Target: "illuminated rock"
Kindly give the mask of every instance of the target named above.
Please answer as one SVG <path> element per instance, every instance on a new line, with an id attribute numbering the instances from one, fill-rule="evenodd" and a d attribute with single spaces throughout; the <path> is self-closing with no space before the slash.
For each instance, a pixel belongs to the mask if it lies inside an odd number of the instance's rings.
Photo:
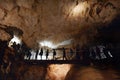
<path id="1" fill-rule="evenodd" d="M 69 1 L 70 0 L 64 0 L 58 1 L 60 0 L 52 1 L 37 1 L 31 0 L 27 1 L 21 0 L 16 0 L 18 1 L 13 0 L 9 1 L 5 0 L 1 0 L 0 3 L 1 4 L 0 9 L 1 14 L 0 15 L 1 20 L 0 21 L 1 24 L 9 26 L 14 26 L 21 29 L 23 32 L 23 40 L 28 46 L 33 48 L 34 47 L 38 46 L 38 42 L 40 41 L 49 40 L 55 43 L 59 43 L 66 40 L 73 39 L 75 43 L 79 42 L 82 45 L 86 44 L 90 41 L 92 41 L 97 34 L 97 29 L 99 25 L 103 26 L 108 24 L 120 13 L 119 10 L 119 1 L 111 1 L 113 0 L 105 1 L 97 1 L 93 0 L 87 1 L 82 1 L 78 0 L 78 2 L 77 2 L 73 0 Z"/>

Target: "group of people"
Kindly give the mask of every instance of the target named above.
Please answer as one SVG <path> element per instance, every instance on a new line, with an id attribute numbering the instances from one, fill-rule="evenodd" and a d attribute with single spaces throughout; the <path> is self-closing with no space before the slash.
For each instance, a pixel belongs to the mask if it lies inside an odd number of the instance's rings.
<path id="1" fill-rule="evenodd" d="M 35 50 L 37 51 L 33 50 L 35 51 L 30 50 L 29 54 L 24 55 L 28 58 L 25 58 L 29 60 L 33 59 L 38 60 L 39 55 L 40 57 L 40 58 L 42 61 L 43 59 L 43 55 L 44 56 L 47 58 L 43 60 L 46 60 L 49 60 L 49 56 L 53 56 L 52 57 L 52 60 L 57 60 L 57 49 L 52 49 L 52 51 L 49 49 L 44 49 L 43 48 L 39 49 Z M 62 49 L 61 47 L 63 58 L 63 60 L 67 60 L 66 51 L 67 50 L 63 47 Z M 51 54 L 52 54 L 53 55 L 51 55 Z"/>
<path id="2" fill-rule="evenodd" d="M 107 46 L 101 45 L 96 45 L 98 46 L 94 46 L 90 48 L 90 57 L 93 59 L 98 60 L 102 59 L 111 58 L 113 57 L 112 53 L 112 49 Z"/>
<path id="3" fill-rule="evenodd" d="M 76 46 L 73 50 L 73 48 L 64 48 L 52 49 L 52 51 L 48 49 L 41 48 L 41 49 L 34 50 L 35 60 L 38 60 L 38 56 L 40 56 L 41 61 L 42 59 L 43 61 L 43 55 L 44 56 L 47 58 L 45 59 L 44 60 L 50 60 L 49 57 L 49 55 L 50 57 L 52 52 L 52 60 L 60 60 L 56 58 L 58 57 L 57 55 L 58 53 L 58 55 L 61 54 L 60 56 L 62 60 L 84 60 L 86 61 L 90 59 L 95 60 L 100 60 L 108 58 L 112 58 L 113 56 L 109 47 L 102 45 L 97 45 L 95 46 L 87 47 L 83 47 L 81 48 L 80 46 Z M 22 49 L 19 44 L 17 46 L 14 42 L 12 46 L 19 55 L 18 56 L 24 55 L 21 57 L 26 56 L 27 61 L 28 60 L 31 60 L 32 55 L 33 56 L 31 51 L 33 50 L 24 46 L 22 46 Z M 57 51 L 58 50 L 61 52 L 57 53 Z"/>
<path id="4" fill-rule="evenodd" d="M 26 57 L 26 59 L 30 60 L 33 55 L 32 56 L 32 52 L 33 50 L 29 48 L 24 45 L 16 44 L 14 41 L 13 44 L 11 47 L 15 50 L 16 56 L 18 58 L 22 58 Z M 40 48 L 42 49 L 38 49 L 34 50 L 35 59 L 37 60 L 39 55 L 42 61 L 43 59 L 41 58 L 45 55 L 46 56 L 46 60 L 50 59 L 48 57 L 50 56 L 50 52 L 51 53 L 53 53 L 52 57 L 53 55 L 52 59 L 55 60 L 56 60 L 57 51 L 56 53 L 56 50 L 58 49 L 52 49 L 52 52 L 48 49 L 44 50 L 46 49 Z M 63 53 L 63 60 L 67 60 L 66 51 L 66 49 L 64 47 L 62 48 L 61 49 Z"/>
<path id="5" fill-rule="evenodd" d="M 52 56 L 52 61 L 53 60 L 59 60 L 57 57 L 59 56 L 57 55 L 61 54 L 60 57 L 60 60 L 81 60 L 82 62 L 86 64 L 87 63 L 89 64 L 90 62 L 94 62 L 102 60 L 109 59 L 111 58 L 112 59 L 117 56 L 113 55 L 114 54 L 114 50 L 111 49 L 113 48 L 109 45 L 103 46 L 105 45 L 96 45 L 88 47 L 80 47 L 78 44 L 76 47 L 72 48 L 65 48 L 65 47 L 49 50 L 51 49 L 45 49 L 43 48 L 34 50 L 35 56 L 34 56 L 36 61 L 37 59 L 38 61 L 38 56 L 40 56 L 40 59 L 43 60 L 43 57 L 44 55 L 45 57 L 44 61 L 45 60 L 51 60 L 51 59 L 49 59 L 49 56 Z M 25 55 L 27 58 L 25 59 L 30 60 L 31 60 L 32 55 L 31 50 L 32 52 L 32 49 L 28 47 L 27 46 L 22 44 L 23 45 L 17 44 L 16 45 L 15 41 L 11 47 L 13 48 L 9 48 L 7 43 L 9 42 L 6 41 L 0 41 L 0 66 L 2 70 L 5 75 L 5 79 L 6 77 L 6 76 L 10 71 L 12 65 L 14 65 L 15 60 L 16 62 L 19 61 L 23 60 L 24 61 L 25 57 L 24 59 Z M 116 60 L 119 60 L 119 56 L 118 59 Z M 58 52 L 59 50 L 59 53 Z"/>

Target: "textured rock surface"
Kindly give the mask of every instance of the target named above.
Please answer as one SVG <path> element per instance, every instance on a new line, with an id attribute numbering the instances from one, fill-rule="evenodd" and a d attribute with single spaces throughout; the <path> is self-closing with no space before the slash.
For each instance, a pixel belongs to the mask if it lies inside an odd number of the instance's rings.
<path id="1" fill-rule="evenodd" d="M 6 48 L 5 51 L 5 55 L 4 53 L 3 60 L 4 61 L 1 65 L 0 63 L 0 80 L 5 80 L 6 77 L 7 79 L 8 80 L 45 80 L 45 79 L 47 72 L 47 65 L 44 64 L 40 65 L 31 65 L 26 63 L 21 59 L 19 59 L 21 58 L 14 56 L 18 54 L 15 54 L 14 49 L 10 48 Z"/>
<path id="2" fill-rule="evenodd" d="M 107 26 L 114 19 L 119 15 L 120 15 L 120 0 L 89 0 L 82 2 L 82 0 L 0 0 L 0 39 L 5 40 L 9 40 L 11 39 L 13 35 L 22 36 L 23 41 L 30 47 L 34 48 L 34 47 L 38 45 L 37 43 L 40 41 L 45 40 L 49 40 L 58 43 L 65 40 L 72 39 L 75 43 L 79 42 L 82 45 L 87 43 L 90 41 L 94 40 L 94 37 L 98 35 L 97 29 L 102 27 L 103 26 Z M 12 75 L 9 76 L 9 80 L 44 80 L 46 72 L 46 68 L 39 66 L 31 66 L 25 65 L 22 63 L 18 64 L 12 64 L 12 68 L 11 71 Z M 72 68 L 66 78 L 66 80 L 108 80 L 115 78 L 114 74 L 103 75 L 100 73 L 104 73 L 104 71 L 100 71 L 93 68 L 85 68 L 81 71 L 79 67 L 77 68 Z M 58 80 L 58 77 L 60 80 L 64 80 L 65 74 L 59 77 L 58 75 L 63 73 L 59 73 L 59 69 L 55 76 L 55 72 L 51 70 L 47 72 L 51 74 L 49 76 L 51 80 Z M 114 73 L 114 71 L 109 72 L 105 71 L 105 73 L 110 73 Z M 96 76 L 97 77 L 92 77 L 92 76 Z M 110 78 L 108 77 L 105 76 L 110 76 Z"/>
<path id="3" fill-rule="evenodd" d="M 31 66 L 26 68 L 29 69 L 25 72 L 23 76 L 21 76 L 21 80 L 45 80 L 46 72 L 46 68 L 43 66 Z M 24 70 L 25 70 L 25 69 L 24 68 Z"/>
<path id="4" fill-rule="evenodd" d="M 47 69 L 46 80 L 65 80 L 65 78 L 67 74 L 71 67 L 71 64 L 52 64 L 50 65 L 49 65 Z"/>
<path id="5" fill-rule="evenodd" d="M 100 0 L 90 0 L 82 2 L 81 0 L 75 1 L 77 0 L 0 0 L 0 24 L 10 26 L 14 26 L 22 30 L 23 32 L 23 36 L 22 34 L 23 40 L 24 42 L 31 47 L 36 46 L 39 41 L 46 40 L 50 40 L 57 43 L 57 42 L 62 41 L 69 39 L 74 39 L 76 43 L 76 41 L 80 41 L 82 43 L 80 44 L 85 44 L 91 40 L 95 38 L 93 37 L 96 36 L 98 26 L 101 25 L 106 25 L 110 23 L 113 19 L 119 15 L 120 7 L 120 2 L 119 0 L 113 1 L 115 0 L 104 0 L 106 1 Z M 1 31 L 0 35 L 2 35 L 1 39 L 3 39 L 7 37 L 9 37 L 9 35 L 3 31 Z M 83 7 L 77 10 L 81 11 L 76 14 L 74 11 L 74 8 L 79 5 Z M 6 37 L 2 36 L 3 32 L 5 33 Z"/>
<path id="6" fill-rule="evenodd" d="M 83 67 L 78 66 L 71 68 L 71 69 L 68 73 L 68 75 L 67 75 L 65 80 L 114 80 L 119 79 L 119 75 L 115 74 L 118 72 L 116 71 L 111 69 L 101 70 L 97 69 L 93 67 Z"/>

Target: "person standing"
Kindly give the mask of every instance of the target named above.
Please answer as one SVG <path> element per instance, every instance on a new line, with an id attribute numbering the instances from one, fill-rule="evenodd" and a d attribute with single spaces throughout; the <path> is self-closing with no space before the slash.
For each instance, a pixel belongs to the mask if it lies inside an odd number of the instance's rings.
<path id="1" fill-rule="evenodd" d="M 73 55 L 74 54 L 73 49 L 70 48 L 69 52 L 70 54 L 70 59 L 72 59 Z"/>
<path id="2" fill-rule="evenodd" d="M 99 58 L 99 60 L 102 59 L 101 54 L 100 56 L 101 52 L 100 54 L 100 49 L 97 45 L 96 48 L 96 54 Z"/>
<path id="3" fill-rule="evenodd" d="M 100 51 L 101 60 L 102 59 L 103 59 L 107 58 L 105 54 L 104 55 L 104 50 L 105 46 L 103 45 L 99 45 L 98 47 Z"/>
<path id="4" fill-rule="evenodd" d="M 37 49 L 36 52 L 35 58 L 37 61 L 37 57 L 39 53 L 39 49 Z"/>
<path id="5" fill-rule="evenodd" d="M 82 60 L 83 64 L 88 65 L 90 64 L 90 59 L 89 54 L 90 56 L 89 49 L 87 46 L 84 46 L 82 49 L 83 59 Z"/>
<path id="6" fill-rule="evenodd" d="M 63 60 L 67 60 L 65 48 L 63 46 Z"/>
<path id="7" fill-rule="evenodd" d="M 106 45 L 104 49 L 104 52 L 107 57 L 108 58 L 112 58 L 113 56 L 111 53 L 110 45 Z"/>
<path id="8" fill-rule="evenodd" d="M 46 51 L 46 60 L 48 60 L 49 52 L 48 48 Z"/>
<path id="9" fill-rule="evenodd" d="M 30 51 L 31 50 L 27 48 L 25 49 L 25 53 L 27 56 L 28 60 L 30 60 L 32 55 Z"/>
<path id="10" fill-rule="evenodd" d="M 41 50 L 39 54 L 41 56 L 41 60 L 42 60 L 43 50 L 43 48 L 41 48 Z"/>
<path id="11" fill-rule="evenodd" d="M 56 52 L 54 48 L 53 51 L 53 60 L 55 60 Z"/>
<path id="12" fill-rule="evenodd" d="M 80 50 L 81 52 L 80 45 L 78 43 L 76 46 L 76 50 L 75 48 L 76 52 L 76 60 L 80 60 L 81 59 Z"/>

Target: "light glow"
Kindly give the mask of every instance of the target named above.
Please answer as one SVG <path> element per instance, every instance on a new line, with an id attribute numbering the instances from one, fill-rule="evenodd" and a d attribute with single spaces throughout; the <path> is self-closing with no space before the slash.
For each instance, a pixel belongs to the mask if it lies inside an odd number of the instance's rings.
<path id="1" fill-rule="evenodd" d="M 20 44 L 21 43 L 21 39 L 18 37 L 14 35 L 13 39 L 11 39 L 11 42 L 16 42 L 16 44 Z"/>
<path id="2" fill-rule="evenodd" d="M 10 48 L 11 44 L 12 46 L 15 41 L 16 43 L 17 44 L 21 44 L 22 42 L 20 38 L 15 35 L 14 35 L 10 42 L 9 43 L 8 47 L 9 46 Z"/>
<path id="3" fill-rule="evenodd" d="M 80 3 L 76 6 L 73 8 L 72 12 L 72 16 L 76 16 L 80 15 L 81 17 L 84 16 L 86 9 L 88 5 L 87 2 L 82 2 Z"/>
<path id="4" fill-rule="evenodd" d="M 72 41 L 74 39 L 70 39 L 68 40 L 63 41 L 57 45 L 60 45 L 58 46 L 63 45 L 69 45 Z"/>
<path id="5" fill-rule="evenodd" d="M 56 44 L 54 44 L 50 41 L 45 41 L 47 40 L 39 42 L 40 46 L 46 46 L 50 48 L 57 48 L 59 46 L 65 45 L 69 45 L 72 41 L 72 39 L 68 39 L 70 40 L 61 41 L 63 42 Z"/>
<path id="6" fill-rule="evenodd" d="M 52 42 L 48 41 L 44 41 L 40 42 L 41 47 L 42 46 L 46 46 L 50 48 L 56 48 L 57 46 L 58 45 L 54 45 Z"/>

